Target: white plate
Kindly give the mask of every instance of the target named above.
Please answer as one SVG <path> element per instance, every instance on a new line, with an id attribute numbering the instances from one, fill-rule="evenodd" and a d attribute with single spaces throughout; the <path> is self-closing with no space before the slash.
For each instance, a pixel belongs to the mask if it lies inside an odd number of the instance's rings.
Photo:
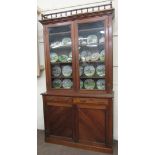
<path id="1" fill-rule="evenodd" d="M 59 61 L 58 60 L 58 55 L 57 54 L 52 52 L 51 54 L 50 52 L 50 59 L 52 63 Z"/>
<path id="2" fill-rule="evenodd" d="M 87 44 L 97 44 L 98 43 L 98 39 L 96 35 L 89 35 L 87 38 Z"/>
<path id="3" fill-rule="evenodd" d="M 99 79 L 96 83 L 98 89 L 103 90 L 105 90 L 105 80 L 101 79 Z"/>
<path id="4" fill-rule="evenodd" d="M 62 68 L 62 74 L 66 77 L 70 77 L 72 73 L 72 67 L 68 65 L 64 66 Z"/>
<path id="5" fill-rule="evenodd" d="M 68 89 L 70 89 L 72 87 L 73 83 L 70 79 L 64 79 L 62 83 L 63 87 L 63 88 Z"/>
<path id="6" fill-rule="evenodd" d="M 105 76 L 105 66 L 103 65 L 98 65 L 96 69 L 96 74 L 101 77 Z"/>

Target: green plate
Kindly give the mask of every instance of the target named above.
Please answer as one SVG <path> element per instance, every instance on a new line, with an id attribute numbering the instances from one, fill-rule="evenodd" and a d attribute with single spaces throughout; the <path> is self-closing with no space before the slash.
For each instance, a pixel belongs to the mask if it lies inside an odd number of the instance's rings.
<path id="1" fill-rule="evenodd" d="M 105 80 L 101 79 L 99 79 L 96 83 L 98 89 L 101 90 L 105 90 Z"/>
<path id="2" fill-rule="evenodd" d="M 95 73 L 95 69 L 93 65 L 88 65 L 84 67 L 84 74 L 88 77 L 90 77 L 94 75 Z"/>
<path id="3" fill-rule="evenodd" d="M 105 76 L 105 66 L 103 65 L 98 65 L 96 69 L 96 74 L 101 77 Z"/>
<path id="4" fill-rule="evenodd" d="M 59 61 L 62 62 L 67 62 L 68 58 L 68 56 L 66 55 L 60 55 L 59 57 Z"/>
<path id="5" fill-rule="evenodd" d="M 52 63 L 59 61 L 58 60 L 58 55 L 55 53 L 50 53 L 50 59 Z"/>
<path id="6" fill-rule="evenodd" d="M 71 46 L 71 38 L 67 37 L 65 38 L 63 38 L 62 41 L 62 45 L 65 46 Z"/>
<path id="7" fill-rule="evenodd" d="M 95 83 L 93 79 L 88 79 L 84 81 L 84 85 L 85 89 L 90 89 L 91 90 L 95 88 Z"/>
<path id="8" fill-rule="evenodd" d="M 105 61 L 105 51 L 103 49 L 100 53 L 100 59 L 101 61 Z"/>
<path id="9" fill-rule="evenodd" d="M 68 89 L 70 89 L 72 87 L 73 83 L 70 79 L 64 79 L 62 83 L 63 87 L 63 88 Z"/>
<path id="10" fill-rule="evenodd" d="M 53 80 L 53 87 L 56 88 L 61 88 L 62 84 L 61 80 L 60 79 L 57 79 Z"/>

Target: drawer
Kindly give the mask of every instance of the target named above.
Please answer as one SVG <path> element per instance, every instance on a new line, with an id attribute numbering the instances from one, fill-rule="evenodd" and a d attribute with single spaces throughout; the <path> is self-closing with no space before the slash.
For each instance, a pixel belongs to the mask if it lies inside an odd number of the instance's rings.
<path id="1" fill-rule="evenodd" d="M 91 103 L 94 104 L 101 104 L 108 105 L 108 99 L 104 99 L 90 98 L 73 98 L 73 103 L 76 104 L 80 103 L 85 104 L 85 103 L 88 104 L 86 103 L 91 104 Z"/>
<path id="2" fill-rule="evenodd" d="M 72 98 L 70 97 L 66 97 L 52 96 L 46 96 L 45 98 L 46 102 L 59 103 L 64 103 L 69 104 L 67 103 L 72 103 Z"/>

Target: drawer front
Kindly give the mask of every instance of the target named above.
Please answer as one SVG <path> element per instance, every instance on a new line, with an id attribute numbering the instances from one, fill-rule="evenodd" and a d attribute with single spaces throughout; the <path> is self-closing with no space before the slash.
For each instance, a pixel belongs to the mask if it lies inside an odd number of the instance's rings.
<path id="1" fill-rule="evenodd" d="M 64 103 L 65 104 L 70 103 L 71 105 L 72 101 L 72 98 L 70 97 L 65 97 L 51 96 L 46 96 L 45 98 L 46 102 L 59 103 Z"/>
<path id="2" fill-rule="evenodd" d="M 90 104 L 88 103 L 92 104 L 90 103 L 95 104 L 101 104 L 108 105 L 108 99 L 104 99 L 90 98 L 73 98 L 73 103 L 78 104 L 79 103 L 83 103 L 81 104 L 85 103 L 88 104 L 86 103 Z"/>

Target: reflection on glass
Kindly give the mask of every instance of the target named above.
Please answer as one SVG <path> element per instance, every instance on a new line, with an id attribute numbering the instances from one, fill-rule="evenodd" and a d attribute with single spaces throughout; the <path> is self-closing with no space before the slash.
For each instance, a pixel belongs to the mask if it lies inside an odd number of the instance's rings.
<path id="1" fill-rule="evenodd" d="M 78 45 L 79 51 L 79 67 L 80 85 L 80 89 L 86 89 L 91 90 L 96 89 L 101 90 L 105 90 L 105 47 L 104 49 L 105 37 L 104 25 L 103 21 L 97 21 L 99 22 L 85 23 L 79 24 L 78 27 L 79 43 L 78 41 L 79 47 Z"/>
<path id="2" fill-rule="evenodd" d="M 51 27 L 49 29 L 49 42 L 50 54 L 51 70 L 51 74 L 52 80 L 51 78 L 52 84 L 52 88 L 59 89 L 70 89 L 73 87 L 72 72 L 72 45 L 71 34 L 71 30 L 70 25 L 65 25 L 67 26 Z"/>

